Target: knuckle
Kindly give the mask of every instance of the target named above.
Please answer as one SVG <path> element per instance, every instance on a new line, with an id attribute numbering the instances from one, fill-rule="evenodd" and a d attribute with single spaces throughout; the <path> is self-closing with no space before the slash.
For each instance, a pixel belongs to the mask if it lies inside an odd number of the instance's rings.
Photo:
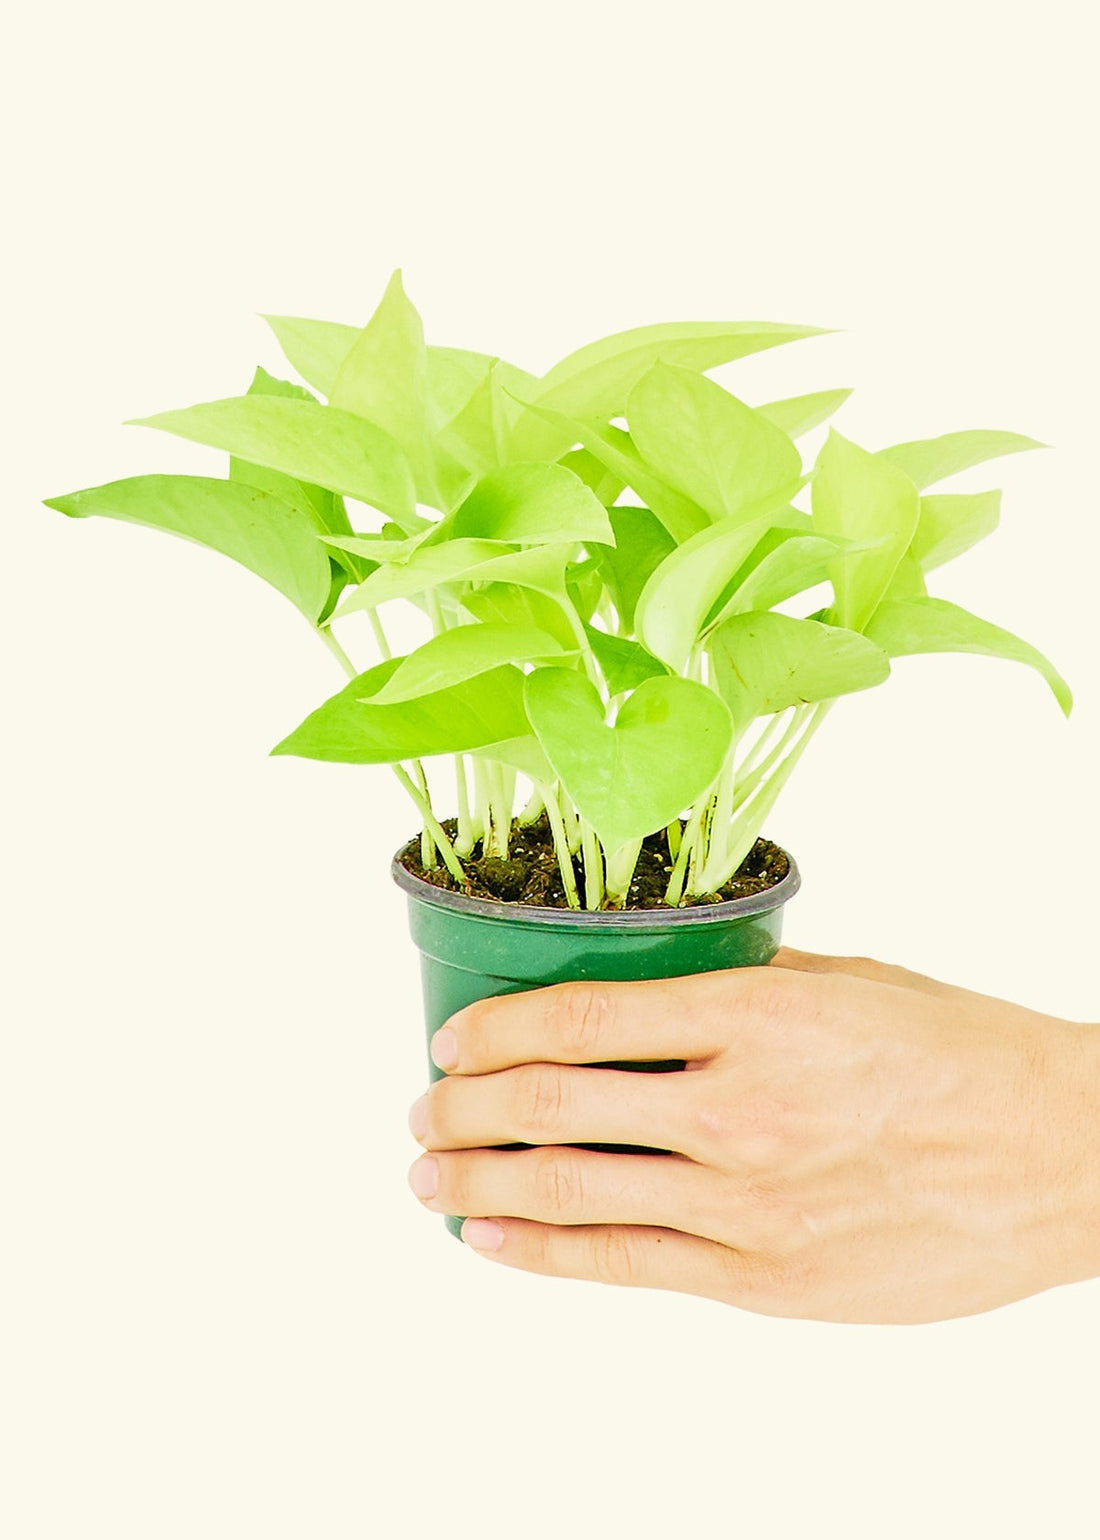
<path id="1" fill-rule="evenodd" d="M 639 1257 L 636 1243 L 629 1230 L 621 1226 L 606 1226 L 595 1231 L 592 1238 L 593 1258 L 593 1271 L 597 1280 L 610 1285 L 629 1286 L 638 1282 L 640 1277 Z"/>
<path id="2" fill-rule="evenodd" d="M 565 986 L 550 1004 L 553 1028 L 564 1056 L 574 1062 L 597 1062 L 601 1056 L 601 1045 L 605 1045 L 612 1012 L 611 992 L 601 983 L 584 981 Z"/>
<path id="3" fill-rule="evenodd" d="M 439 1160 L 439 1178 L 435 1201 L 446 1206 L 447 1212 L 468 1216 L 478 1212 L 472 1196 L 470 1177 L 466 1162 L 458 1157 L 453 1156 Z"/>
<path id="4" fill-rule="evenodd" d="M 514 1119 L 517 1131 L 523 1138 L 535 1143 L 546 1142 L 561 1126 L 566 1096 L 564 1078 L 560 1067 L 552 1064 L 539 1064 L 522 1068 L 515 1077 L 514 1105 Z"/>
<path id="5" fill-rule="evenodd" d="M 781 1099 L 767 1092 L 750 1092 L 731 1096 L 712 1096 L 701 1101 L 694 1109 L 694 1121 L 696 1134 L 717 1163 L 764 1170 L 780 1166 L 790 1139 L 790 1110 Z"/>
<path id="6" fill-rule="evenodd" d="M 556 1217 L 579 1215 L 584 1209 L 581 1169 L 577 1158 L 555 1149 L 539 1156 L 535 1162 L 534 1179 L 536 1196 L 541 1211 Z"/>
<path id="7" fill-rule="evenodd" d="M 453 1132 L 452 1086 L 445 1079 L 431 1084 L 428 1093 L 427 1108 L 428 1114 L 426 1132 L 422 1143 L 429 1147 L 445 1145 Z"/>

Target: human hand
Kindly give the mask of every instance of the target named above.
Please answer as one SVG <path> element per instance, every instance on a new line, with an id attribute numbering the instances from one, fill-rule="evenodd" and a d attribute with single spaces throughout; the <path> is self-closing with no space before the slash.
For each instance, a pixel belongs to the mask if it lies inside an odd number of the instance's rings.
<path id="1" fill-rule="evenodd" d="M 410 1171 L 410 1184 L 429 1210 L 468 1216 L 461 1238 L 487 1256 L 528 1271 L 698 1294 L 766 1314 L 857 1322 L 923 1322 L 980 1312 L 1051 1287 L 1100 1274 L 1100 1032 L 867 960 L 822 957 L 783 949 L 769 966 L 640 983 L 570 984 L 484 1000 L 459 1013 L 431 1040 L 434 1061 L 449 1072 L 414 1107 L 409 1124 L 427 1150 Z M 603 1060 L 688 1060 L 683 1072 L 647 1074 L 590 1067 Z M 579 1142 L 647 1145 L 672 1154 L 621 1154 L 566 1148 Z M 519 1151 L 489 1148 L 517 1140 L 538 1147 Z"/>

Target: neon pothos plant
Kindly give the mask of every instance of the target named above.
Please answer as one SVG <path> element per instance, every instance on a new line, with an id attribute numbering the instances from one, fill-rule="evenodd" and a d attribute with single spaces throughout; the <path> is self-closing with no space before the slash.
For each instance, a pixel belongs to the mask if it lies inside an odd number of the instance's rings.
<path id="1" fill-rule="evenodd" d="M 377 310 L 363 329 L 290 317 L 267 318 L 289 361 L 312 390 L 258 370 L 247 394 L 144 418 L 145 423 L 230 454 L 227 478 L 146 474 L 48 501 L 68 516 L 100 514 L 166 529 L 223 552 L 271 583 L 298 607 L 346 671 L 349 681 L 272 751 L 323 760 L 390 764 L 421 814 L 423 865 L 444 864 L 458 885 L 473 854 L 507 856 L 522 776 L 525 822 L 547 812 L 568 904 L 594 909 L 625 904 L 642 839 L 667 828 L 670 905 L 719 891 L 746 857 L 778 795 L 836 697 L 880 684 L 900 654 L 979 651 L 1037 668 L 1068 714 L 1071 694 L 1048 660 L 1020 638 L 928 593 L 925 577 L 996 528 L 1001 493 L 927 493 L 953 473 L 1036 445 L 1019 434 L 974 430 L 867 451 L 833 430 L 808 471 L 795 440 L 830 417 L 851 392 L 835 389 L 750 407 L 705 375 L 713 367 L 816 333 L 816 328 L 763 323 L 674 323 L 621 332 L 573 352 L 540 378 L 483 353 L 425 345 L 421 321 L 395 273 Z M 403 599 L 421 610 L 431 634 L 408 656 L 391 657 L 383 623 L 388 606 Z M 340 620 L 356 610 L 368 614 L 381 659 L 361 672 L 335 637 Z M 458 832 L 446 834 L 422 761 L 453 758 Z M 779 608 L 827 582 L 832 603 L 805 617 Z"/>

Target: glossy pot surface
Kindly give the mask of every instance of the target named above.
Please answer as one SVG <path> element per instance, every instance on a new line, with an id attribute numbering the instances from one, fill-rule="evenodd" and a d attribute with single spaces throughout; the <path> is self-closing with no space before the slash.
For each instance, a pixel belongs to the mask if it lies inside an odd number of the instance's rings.
<path id="1" fill-rule="evenodd" d="M 783 906 L 798 890 L 800 879 L 793 860 L 784 880 L 761 893 L 720 904 L 670 909 L 593 912 L 549 909 L 477 899 L 438 888 L 409 872 L 401 863 L 401 851 L 391 866 L 394 879 L 407 895 L 411 935 L 420 952 L 425 1018 L 428 1040 L 456 1011 L 487 997 L 579 980 L 628 981 L 676 977 L 728 968 L 766 964 L 779 947 Z M 652 1072 L 682 1069 L 682 1060 L 604 1066 Z M 457 1236 L 462 1219 L 448 1215 L 447 1226 Z M 432 1081 L 444 1075 L 428 1058 Z M 622 1150 L 624 1146 L 592 1146 Z"/>

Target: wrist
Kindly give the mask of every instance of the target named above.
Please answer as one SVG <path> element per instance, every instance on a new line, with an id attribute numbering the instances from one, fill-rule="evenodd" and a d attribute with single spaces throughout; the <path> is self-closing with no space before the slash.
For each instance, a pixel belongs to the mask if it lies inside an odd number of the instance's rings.
<path id="1" fill-rule="evenodd" d="M 1066 1032 L 1068 1045 L 1061 1094 L 1053 1113 L 1062 1120 L 1065 1139 L 1062 1164 L 1065 1200 L 1067 1283 L 1100 1277 L 1100 1026 L 1058 1022 L 1059 1027 Z"/>

